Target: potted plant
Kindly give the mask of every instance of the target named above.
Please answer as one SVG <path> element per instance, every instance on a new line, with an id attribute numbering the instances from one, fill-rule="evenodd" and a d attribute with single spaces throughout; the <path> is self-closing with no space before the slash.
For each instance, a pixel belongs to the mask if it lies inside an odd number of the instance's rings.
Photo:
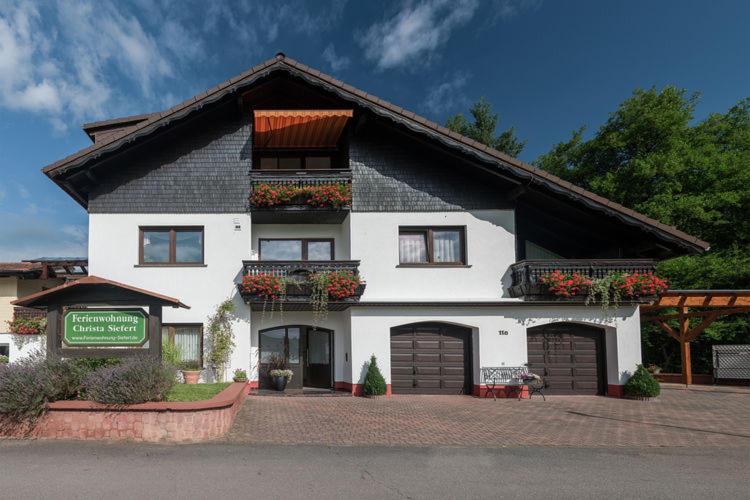
<path id="1" fill-rule="evenodd" d="M 288 382 L 292 379 L 293 373 L 288 367 L 287 361 L 285 356 L 279 353 L 273 353 L 268 360 L 267 373 L 271 381 L 271 385 L 278 391 L 284 391 Z"/>
<path id="2" fill-rule="evenodd" d="M 657 365 L 652 363 L 647 368 L 648 371 L 653 375 L 657 375 L 661 373 L 662 369 L 661 367 Z"/>
<path id="3" fill-rule="evenodd" d="M 273 382 L 273 384 L 277 391 L 284 391 L 288 382 L 292 379 L 293 375 L 292 371 L 288 369 L 273 369 L 268 372 L 269 376 Z"/>
<path id="4" fill-rule="evenodd" d="M 630 399 L 634 399 L 646 401 L 650 400 L 660 394 L 660 385 L 647 369 L 640 364 L 636 371 L 625 384 L 624 389 L 625 396 Z"/>
<path id="5" fill-rule="evenodd" d="M 236 382 L 247 382 L 247 374 L 245 370 L 240 369 L 236 369 L 234 372 L 233 381 Z"/>
<path id="6" fill-rule="evenodd" d="M 182 373 L 184 382 L 186 384 L 197 384 L 199 380 L 203 368 L 200 363 L 196 361 L 187 361 L 180 363 L 180 369 Z"/>

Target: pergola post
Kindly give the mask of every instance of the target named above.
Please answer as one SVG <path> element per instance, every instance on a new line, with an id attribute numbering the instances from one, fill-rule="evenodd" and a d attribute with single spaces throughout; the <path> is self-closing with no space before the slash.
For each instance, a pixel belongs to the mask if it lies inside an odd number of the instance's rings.
<path id="1" fill-rule="evenodd" d="M 750 291 L 746 290 L 670 290 L 661 294 L 654 304 L 640 306 L 641 310 L 649 312 L 665 308 L 676 308 L 678 313 L 649 316 L 643 318 L 658 323 L 667 334 L 679 342 L 682 368 L 682 380 L 685 385 L 692 385 L 692 371 L 690 342 L 694 340 L 714 321 L 719 317 L 725 315 L 750 312 Z M 666 321 L 677 320 L 679 324 L 679 331 L 675 331 Z M 690 330 L 690 318 L 700 318 L 702 321 Z M 690 307 L 704 309 L 697 311 L 690 311 Z"/>

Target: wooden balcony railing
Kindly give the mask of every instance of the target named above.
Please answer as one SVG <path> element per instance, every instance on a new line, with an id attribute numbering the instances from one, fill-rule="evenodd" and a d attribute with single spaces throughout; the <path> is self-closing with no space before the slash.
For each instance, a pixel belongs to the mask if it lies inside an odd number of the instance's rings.
<path id="1" fill-rule="evenodd" d="M 311 274 L 323 272 L 348 271 L 359 276 L 359 260 L 322 261 L 243 261 L 243 275 L 251 275 L 268 274 L 287 279 L 286 296 L 282 306 L 284 310 L 296 311 L 312 310 L 310 296 L 312 292 L 312 287 L 308 280 Z M 330 311 L 343 310 L 354 302 L 358 302 L 365 289 L 365 283 L 361 283 L 357 288 L 355 295 L 349 298 L 338 300 L 329 300 L 328 307 Z M 267 301 L 260 297 L 254 296 L 245 292 L 240 283 L 238 288 L 245 302 L 251 305 L 252 310 L 260 310 L 268 306 Z"/>
<path id="2" fill-rule="evenodd" d="M 250 204 L 253 223 L 315 223 L 334 224 L 343 222 L 350 210 L 349 205 L 338 208 L 318 208 L 307 205 L 301 198 L 286 204 L 270 207 L 257 207 Z M 259 185 L 265 184 L 282 185 L 300 188 L 336 184 L 345 184 L 350 185 L 352 181 L 352 171 L 347 169 L 333 169 L 329 170 L 288 170 L 254 170 L 250 172 L 251 189 L 255 190 Z"/>
<path id="3" fill-rule="evenodd" d="M 546 259 L 544 260 L 526 260 L 515 263 L 510 266 L 511 277 L 512 281 L 509 293 L 512 297 L 523 297 L 527 300 L 550 300 L 556 298 L 549 293 L 546 286 L 541 283 L 540 278 L 546 274 L 559 270 L 564 273 L 576 273 L 591 278 L 602 278 L 610 274 L 617 273 L 641 274 L 655 272 L 656 266 L 656 261 L 651 259 Z M 582 300 L 586 297 L 572 297 L 563 300 Z"/>

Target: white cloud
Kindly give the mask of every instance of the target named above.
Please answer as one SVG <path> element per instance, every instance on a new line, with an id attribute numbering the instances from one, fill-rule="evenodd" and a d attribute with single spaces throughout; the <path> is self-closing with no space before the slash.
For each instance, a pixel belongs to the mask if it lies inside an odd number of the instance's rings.
<path id="1" fill-rule="evenodd" d="M 66 122 L 95 120 L 120 111 L 135 112 L 144 109 L 132 109 L 133 102 L 154 103 L 159 97 L 155 89 L 176 76 L 175 62 L 187 59 L 196 60 L 204 54 L 201 42 L 192 40 L 190 32 L 176 20 L 164 21 L 158 38 L 150 34 L 135 14 L 127 11 L 128 6 L 111 1 L 75 0 L 60 1 L 48 3 L 34 3 L 27 1 L 0 4 L 0 107 L 43 114 L 57 131 L 66 130 Z M 135 89 L 128 88 L 128 83 L 135 84 Z"/>
<path id="2" fill-rule="evenodd" d="M 468 81 L 470 75 L 459 72 L 446 81 L 430 88 L 424 102 L 425 108 L 433 114 L 440 114 L 457 108 L 466 106 L 469 102 L 468 98 L 463 94 L 462 90 Z"/>
<path id="3" fill-rule="evenodd" d="M 536 10 L 542 5 L 542 0 L 494 0 L 492 4 L 493 15 L 491 20 L 495 21 L 499 18 L 505 20 L 507 20 L 517 15 L 526 10 Z"/>
<path id="4" fill-rule="evenodd" d="M 384 70 L 408 64 L 425 57 L 429 59 L 437 48 L 446 43 L 455 29 L 467 23 L 473 16 L 478 6 L 478 0 L 426 0 L 417 4 L 407 3 L 394 15 L 382 22 L 373 25 L 358 39 L 367 59 L 374 61 L 379 69 Z"/>
<path id="5" fill-rule="evenodd" d="M 329 43 L 325 49 L 322 54 L 323 59 L 329 64 L 334 72 L 337 72 L 348 67 L 350 63 L 350 59 L 345 56 L 339 56 L 336 52 L 333 43 Z"/>

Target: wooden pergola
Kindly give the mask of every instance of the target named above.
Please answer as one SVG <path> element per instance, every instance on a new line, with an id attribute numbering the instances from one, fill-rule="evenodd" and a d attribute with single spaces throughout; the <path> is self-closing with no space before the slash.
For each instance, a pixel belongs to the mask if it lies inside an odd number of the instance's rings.
<path id="1" fill-rule="evenodd" d="M 713 322 L 721 316 L 733 314 L 750 312 L 750 290 L 668 290 L 660 295 L 654 303 L 641 306 L 641 311 L 646 314 L 643 319 L 656 322 L 671 337 L 680 343 L 683 382 L 687 385 L 692 384 L 692 373 L 690 347 L 690 342 L 694 340 Z M 671 320 L 677 320 L 679 325 L 677 331 L 667 323 Z M 666 309 L 675 309 L 676 313 L 657 314 Z"/>

